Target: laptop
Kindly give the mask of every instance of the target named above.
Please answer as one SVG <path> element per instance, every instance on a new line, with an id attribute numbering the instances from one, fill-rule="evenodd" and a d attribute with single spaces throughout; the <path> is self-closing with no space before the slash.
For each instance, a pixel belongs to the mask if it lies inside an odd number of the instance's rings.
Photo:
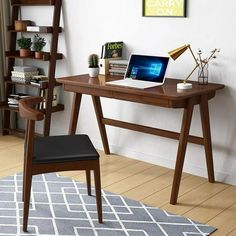
<path id="1" fill-rule="evenodd" d="M 165 80 L 165 75 L 166 73 L 169 60 L 169 57 L 152 56 L 146 55 L 131 54 L 129 61 L 124 78 L 124 79 L 106 82 L 107 85 L 121 86 L 142 89 L 144 89 L 153 87 L 163 85 Z"/>

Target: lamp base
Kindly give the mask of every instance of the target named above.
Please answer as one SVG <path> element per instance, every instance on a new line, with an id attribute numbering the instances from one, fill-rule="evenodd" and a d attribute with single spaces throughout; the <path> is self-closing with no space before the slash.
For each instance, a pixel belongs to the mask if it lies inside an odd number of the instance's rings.
<path id="1" fill-rule="evenodd" d="M 192 84 L 190 83 L 177 83 L 177 89 L 183 90 L 188 89 L 192 89 Z"/>

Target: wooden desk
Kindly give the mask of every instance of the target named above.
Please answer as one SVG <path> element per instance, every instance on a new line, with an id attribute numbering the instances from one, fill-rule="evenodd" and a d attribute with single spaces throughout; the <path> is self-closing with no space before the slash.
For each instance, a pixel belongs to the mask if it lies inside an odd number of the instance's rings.
<path id="1" fill-rule="evenodd" d="M 130 88 L 107 85 L 105 85 L 105 81 L 108 81 L 122 78 L 117 76 L 99 76 L 99 78 L 91 78 L 87 75 L 77 75 L 79 76 L 74 76 L 57 79 L 57 82 L 62 83 L 65 91 L 74 92 L 74 94 L 69 131 L 70 134 L 75 134 L 80 106 L 82 94 L 87 94 L 92 96 L 92 98 L 101 135 L 105 153 L 110 154 L 105 125 L 109 125 L 151 134 L 179 140 L 178 150 L 177 155 L 170 202 L 172 204 L 176 204 L 177 200 L 182 173 L 187 143 L 188 142 L 204 145 L 205 151 L 209 182 L 215 182 L 213 161 L 209 114 L 208 101 L 215 96 L 216 91 L 224 88 L 224 85 L 210 83 L 207 85 L 200 85 L 196 82 L 193 82 L 193 88 L 182 92 L 176 90 L 176 84 L 181 80 L 167 79 L 164 85 L 143 90 Z M 180 133 L 130 123 L 103 117 L 102 107 L 101 106 L 100 97 L 104 97 L 152 105 L 169 108 L 182 108 L 184 109 L 182 121 L 182 125 Z M 194 105 L 199 105 L 200 109 L 203 137 L 190 136 L 189 133 Z"/>

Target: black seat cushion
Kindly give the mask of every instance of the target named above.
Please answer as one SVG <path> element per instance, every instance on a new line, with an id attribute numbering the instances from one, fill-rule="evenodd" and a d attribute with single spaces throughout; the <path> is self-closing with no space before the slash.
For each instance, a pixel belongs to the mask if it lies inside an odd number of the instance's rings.
<path id="1" fill-rule="evenodd" d="M 65 135 L 61 136 L 52 136 L 40 138 L 35 138 L 34 145 L 34 152 L 33 163 L 57 163 L 70 161 L 83 160 L 95 160 L 99 158 L 99 155 L 93 145 L 91 141 L 87 135 Z"/>

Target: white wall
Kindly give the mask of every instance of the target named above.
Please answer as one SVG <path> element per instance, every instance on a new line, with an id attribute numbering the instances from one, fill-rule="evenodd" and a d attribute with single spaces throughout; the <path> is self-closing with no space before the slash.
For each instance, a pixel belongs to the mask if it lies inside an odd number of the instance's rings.
<path id="1" fill-rule="evenodd" d="M 187 18 L 142 17 L 142 0 L 121 0 L 117 1 L 111 0 L 104 0 L 100 1 L 94 0 L 63 0 L 62 23 L 65 32 L 60 36 L 59 51 L 64 53 L 65 59 L 57 63 L 57 77 L 87 73 L 87 57 L 91 52 L 100 53 L 102 43 L 122 40 L 126 44 L 125 53 L 126 58 L 132 52 L 150 54 L 166 55 L 168 51 L 184 44 L 190 43 L 195 53 L 199 47 L 207 56 L 211 49 L 216 47 L 221 49 L 219 56 L 210 66 L 210 81 L 224 83 L 227 88 L 218 92 L 215 98 L 210 101 L 210 109 L 213 149 L 216 177 L 218 181 L 236 184 L 236 101 L 236 82 L 234 78 L 236 73 L 236 32 L 233 25 L 236 20 L 236 0 L 194 0 L 188 1 Z M 177 147 L 177 141 L 115 128 L 107 127 L 107 131 L 110 143 L 111 151 L 131 157 L 173 168 L 175 162 Z M 167 109 L 113 100 L 102 99 L 105 116 L 176 131 L 179 131 L 182 115 L 182 110 Z M 83 100 L 79 119 L 78 132 L 88 133 L 96 146 L 102 148 L 101 141 L 90 96 L 85 96 Z M 185 171 L 202 176 L 206 176 L 206 167 L 203 146 L 189 144 L 187 149 L 185 167 Z M 66 133 L 68 128 L 70 106 L 72 97 L 70 93 L 65 93 L 61 99 L 65 105 L 65 111 L 53 115 L 52 133 Z M 194 65 L 191 55 L 186 52 L 178 61 L 171 62 L 168 74 L 169 77 L 184 78 L 190 71 Z M 195 108 L 191 130 L 192 135 L 202 135 L 198 108 Z M 39 24 L 51 23 L 49 15 L 46 9 L 42 7 L 45 13 L 35 20 Z M 36 15 L 33 9 L 29 11 L 27 7 L 24 13 L 28 18 L 32 18 Z M 193 78 L 196 79 L 196 73 Z"/>

